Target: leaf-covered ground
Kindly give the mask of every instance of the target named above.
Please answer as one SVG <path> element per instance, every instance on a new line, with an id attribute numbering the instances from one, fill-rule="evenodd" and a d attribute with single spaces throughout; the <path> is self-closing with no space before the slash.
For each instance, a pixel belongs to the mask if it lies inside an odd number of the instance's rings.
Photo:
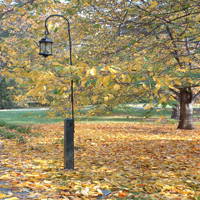
<path id="1" fill-rule="evenodd" d="M 31 127 L 31 133 L 22 133 L 23 141 L 19 141 L 19 137 L 11 139 L 0 138 L 1 169 L 0 176 L 1 191 L 0 196 L 1 199 L 95 199 L 101 198 L 103 190 L 107 189 L 112 193 L 107 197 L 110 199 L 174 199 L 178 200 L 189 199 L 197 199 L 200 194 L 200 126 L 196 126 L 196 130 L 177 130 L 175 125 L 147 125 L 128 123 L 101 123 L 97 124 L 89 123 L 76 123 L 75 130 L 75 171 L 63 170 L 63 124 L 39 125 L 35 125 Z"/>

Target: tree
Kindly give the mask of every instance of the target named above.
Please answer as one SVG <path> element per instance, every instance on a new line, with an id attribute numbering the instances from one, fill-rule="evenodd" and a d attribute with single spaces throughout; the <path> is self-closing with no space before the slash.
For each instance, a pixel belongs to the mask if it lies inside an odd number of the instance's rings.
<path id="1" fill-rule="evenodd" d="M 15 96 L 17 93 L 17 87 L 15 81 L 10 79 L 2 78 L 0 86 L 0 107 L 1 109 L 12 108 L 18 105 L 16 103 L 15 100 Z"/>
<path id="2" fill-rule="evenodd" d="M 12 54 L 9 58 L 11 71 L 19 76 L 18 81 L 27 86 L 28 95 L 38 98 L 44 103 L 51 101 L 54 109 L 56 108 L 62 112 L 64 106 L 66 111 L 70 107 L 66 102 L 70 100 L 70 82 L 72 77 L 76 84 L 75 91 L 77 109 L 85 105 L 92 104 L 98 105 L 96 109 L 110 107 L 122 102 L 129 103 L 135 98 L 144 98 L 149 101 L 145 108 L 151 110 L 160 103 L 164 108 L 168 104 L 173 105 L 179 97 L 181 109 L 179 128 L 193 129 L 192 110 L 192 104 L 196 101 L 200 94 L 192 92 L 199 84 L 199 22 L 199 5 L 197 1 L 180 0 L 170 1 L 143 1 L 123 0 L 119 1 L 109 0 L 89 0 L 81 1 L 77 0 L 63 3 L 49 1 L 40 6 L 35 0 L 31 7 L 23 7 L 26 12 L 20 24 L 27 27 L 23 42 L 18 40 L 19 35 L 12 40 L 12 44 L 5 40 L 1 46 L 7 47 Z M 45 17 L 61 11 L 70 20 L 73 45 L 73 66 L 68 65 L 69 59 L 67 39 L 67 24 L 59 19 L 51 19 L 48 24 L 51 34 L 54 39 L 57 53 L 55 57 L 41 60 L 37 54 L 35 41 L 41 40 Z M 15 33 L 22 26 L 16 27 L 16 23 L 12 28 Z M 17 52 L 24 52 L 20 60 Z M 19 6 L 17 14 L 24 13 Z M 7 18 L 4 23 L 13 24 Z M 9 70 L 4 70 L 5 75 Z"/>
<path id="3" fill-rule="evenodd" d="M 84 1 L 81 6 L 81 10 L 84 10 L 85 16 L 84 20 L 86 29 L 93 30 L 88 32 L 92 34 L 87 35 L 87 43 L 89 47 L 92 55 L 88 55 L 87 62 L 94 67 L 96 65 L 105 64 L 101 69 L 107 70 L 107 73 L 102 74 L 101 70 L 97 71 L 98 74 L 97 83 L 103 84 L 108 90 L 116 84 L 126 84 L 127 88 L 132 86 L 132 93 L 141 93 L 141 90 L 149 96 L 150 100 L 148 108 L 154 107 L 155 102 L 161 104 L 165 107 L 168 104 L 173 105 L 178 97 L 180 100 L 180 120 L 178 128 L 185 129 L 193 129 L 193 116 L 192 105 L 199 97 L 200 93 L 193 94 L 193 88 L 199 86 L 199 32 L 200 6 L 197 1 L 136 1 L 105 1 Z M 113 71 L 113 66 L 119 68 L 118 73 Z M 91 44 L 93 44 L 93 48 L 91 51 Z M 96 29 L 96 34 L 92 33 Z M 102 83 L 107 81 L 107 85 Z M 83 53 L 87 53 L 86 49 Z"/>

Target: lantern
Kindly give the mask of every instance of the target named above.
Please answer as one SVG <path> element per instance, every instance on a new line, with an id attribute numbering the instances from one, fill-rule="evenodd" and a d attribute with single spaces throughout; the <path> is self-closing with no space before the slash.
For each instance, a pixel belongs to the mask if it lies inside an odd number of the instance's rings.
<path id="1" fill-rule="evenodd" d="M 50 38 L 44 37 L 46 38 L 43 38 L 39 41 L 40 45 L 40 50 L 39 55 L 43 55 L 45 57 L 52 55 L 52 46 L 53 42 Z"/>

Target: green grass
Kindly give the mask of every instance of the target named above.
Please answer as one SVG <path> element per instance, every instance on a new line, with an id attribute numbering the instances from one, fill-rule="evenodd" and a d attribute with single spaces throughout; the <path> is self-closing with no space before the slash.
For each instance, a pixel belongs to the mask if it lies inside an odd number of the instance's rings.
<path id="1" fill-rule="evenodd" d="M 56 123 L 64 120 L 56 118 L 47 118 L 48 116 L 46 112 L 42 110 L 38 111 L 33 111 L 35 112 L 26 111 L 0 111 L 0 125 L 1 127 L 1 123 L 6 122 L 6 123 L 19 124 L 37 124 L 52 123 Z"/>
<path id="2" fill-rule="evenodd" d="M 15 134 L 6 130 L 5 130 L 1 128 L 0 131 L 0 136 L 4 137 L 5 138 L 10 139 L 15 137 Z"/>
<path id="3" fill-rule="evenodd" d="M 24 136 L 31 133 L 31 127 L 26 125 L 27 126 L 14 124 L 8 123 L 7 123 L 4 121 L 0 121 L 0 137 L 7 138 L 5 139 L 10 139 L 15 138 L 18 143 L 22 143 L 26 142 L 26 140 Z"/>
<path id="4" fill-rule="evenodd" d="M 124 106 L 119 106 L 113 110 L 109 115 L 105 112 L 100 114 L 96 114 L 95 116 L 87 117 L 86 113 L 87 115 L 88 110 L 85 110 L 81 111 L 82 116 L 81 117 L 77 115 L 76 114 L 75 121 L 86 122 L 117 122 L 115 123 L 122 122 L 128 122 L 141 123 L 139 122 L 155 123 L 156 119 L 159 119 L 160 115 L 162 115 L 166 118 L 165 123 L 178 123 L 177 120 L 170 119 L 171 115 L 171 108 L 167 108 L 164 110 L 159 110 L 161 109 L 153 110 L 150 114 L 149 112 L 145 118 L 145 114 L 149 111 L 148 110 L 138 109 L 130 107 Z M 15 124 L 41 124 L 63 122 L 65 118 L 49 118 L 47 113 L 43 110 L 39 110 L 34 112 L 26 111 L 0 111 L 0 126 L 1 126 L 5 123 L 3 122 L 9 123 L 7 128 L 9 128 L 9 126 L 15 126 Z M 198 118 L 200 113 L 200 109 L 195 107 L 194 112 L 194 118 Z M 14 128 L 15 127 L 10 127 L 10 129 Z"/>

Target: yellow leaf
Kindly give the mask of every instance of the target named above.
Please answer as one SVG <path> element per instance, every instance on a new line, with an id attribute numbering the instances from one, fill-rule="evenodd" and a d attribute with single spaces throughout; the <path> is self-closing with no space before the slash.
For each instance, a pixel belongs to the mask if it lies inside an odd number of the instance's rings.
<path id="1" fill-rule="evenodd" d="M 13 197 L 9 198 L 4 199 L 6 200 L 18 200 L 20 199 L 16 197 Z"/>
<path id="2" fill-rule="evenodd" d="M 1 185 L 1 188 L 9 188 L 9 186 L 7 185 Z M 1 195 L 1 194 L 0 193 L 0 195 Z"/>
<path id="3" fill-rule="evenodd" d="M 132 180 L 131 183 L 131 185 L 135 185 L 139 182 L 136 180 Z"/>
<path id="4" fill-rule="evenodd" d="M 0 198 L 4 198 L 6 195 L 7 194 L 0 194 Z"/>
<path id="5" fill-rule="evenodd" d="M 98 96 L 93 96 L 92 99 L 95 104 L 96 100 L 97 102 Z"/>
<path id="6" fill-rule="evenodd" d="M 114 79 L 116 78 L 116 75 L 115 74 L 111 74 L 111 78 Z"/>
<path id="7" fill-rule="evenodd" d="M 126 80 L 126 75 L 122 74 L 122 81 L 125 82 Z"/>
<path id="8" fill-rule="evenodd" d="M 107 95 L 105 98 L 104 96 L 104 101 L 108 101 L 109 99 L 109 97 Z"/>
<path id="9" fill-rule="evenodd" d="M 87 80 L 83 80 L 81 84 L 82 87 L 85 87 L 85 82 L 86 84 Z"/>
<path id="10" fill-rule="evenodd" d="M 162 97 L 159 102 L 160 105 L 161 103 L 166 101 L 167 100 L 166 97 Z"/>
<path id="11" fill-rule="evenodd" d="M 10 87 L 7 87 L 7 89 L 13 90 L 14 88 L 14 86 Z"/>
<path id="12" fill-rule="evenodd" d="M 160 84 L 156 84 L 156 86 L 155 86 L 158 91 L 161 87 L 161 85 Z"/>
<path id="13" fill-rule="evenodd" d="M 163 186 L 165 186 L 165 183 L 161 180 L 157 180 L 156 183 L 156 185 Z"/>
<path id="14" fill-rule="evenodd" d="M 88 196 L 89 188 L 87 186 L 86 188 L 81 190 L 81 194 L 85 196 Z"/>
<path id="15" fill-rule="evenodd" d="M 84 68 L 85 68 L 89 66 L 85 63 L 82 62 L 78 64 L 78 66 Z"/>
<path id="16" fill-rule="evenodd" d="M 146 88 L 148 88 L 145 86 L 147 85 L 143 83 L 143 87 Z"/>
<path id="17" fill-rule="evenodd" d="M 130 75 L 127 75 L 126 77 L 126 81 L 129 82 L 131 82 L 131 78 Z"/>
<path id="18" fill-rule="evenodd" d="M 90 70 L 90 74 L 93 76 L 97 75 L 96 74 L 96 70 L 97 69 L 93 68 Z"/>
<path id="19" fill-rule="evenodd" d="M 110 100 L 111 99 L 115 97 L 111 94 L 108 94 Z"/>
<path id="20" fill-rule="evenodd" d="M 2 10 L 6 7 L 4 5 L 0 5 L 0 10 Z"/>
<path id="21" fill-rule="evenodd" d="M 9 175 L 2 175 L 0 178 L 0 180 L 9 180 L 10 179 Z"/>
<path id="22" fill-rule="evenodd" d="M 21 95 L 17 96 L 16 95 L 15 99 L 20 102 L 21 100 Z"/>
<path id="23" fill-rule="evenodd" d="M 196 16 L 196 21 L 199 22 L 200 20 L 200 14 Z"/>
<path id="24" fill-rule="evenodd" d="M 150 109 L 152 106 L 152 104 L 147 104 L 144 108 L 144 110 Z"/>
<path id="25" fill-rule="evenodd" d="M 153 3 L 152 1 L 150 8 L 155 8 L 158 4 L 155 0 Z"/>
<path id="26" fill-rule="evenodd" d="M 158 123 L 162 120 L 161 116 L 158 120 L 155 121 Z"/>
<path id="27" fill-rule="evenodd" d="M 120 89 L 120 85 L 119 84 L 115 84 L 114 86 L 114 90 L 119 90 Z"/>
<path id="28" fill-rule="evenodd" d="M 188 58 L 190 57 L 186 57 L 185 59 L 184 57 L 184 62 L 188 63 L 190 59 Z"/>
<path id="29" fill-rule="evenodd" d="M 113 69 L 112 66 L 107 68 L 109 69 L 108 70 L 112 73 L 117 73 L 117 70 Z"/>
<path id="30" fill-rule="evenodd" d="M 104 86 L 108 86 L 110 78 L 110 76 L 106 76 L 105 78 L 104 76 L 103 83 Z"/>
<path id="31" fill-rule="evenodd" d="M 23 83 L 23 79 L 19 77 L 17 77 L 16 80 L 19 84 L 22 84 Z"/>
<path id="32" fill-rule="evenodd" d="M 59 66 L 64 66 L 58 62 L 52 62 L 52 65 Z"/>
<path id="33" fill-rule="evenodd" d="M 42 86 L 40 86 L 36 88 L 31 90 L 27 93 L 27 96 L 32 96 L 30 95 L 34 96 L 44 89 L 44 87 Z"/>
<path id="34" fill-rule="evenodd" d="M 179 80 L 175 80 L 175 84 L 180 85 L 181 85 L 181 82 Z"/>

